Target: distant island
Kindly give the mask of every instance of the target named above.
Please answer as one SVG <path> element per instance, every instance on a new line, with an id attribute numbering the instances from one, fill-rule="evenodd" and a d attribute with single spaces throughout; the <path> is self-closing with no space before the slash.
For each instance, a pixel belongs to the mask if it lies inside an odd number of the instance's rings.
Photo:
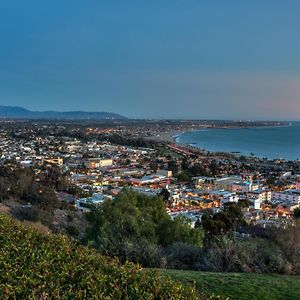
<path id="1" fill-rule="evenodd" d="M 19 119 L 57 119 L 64 120 L 62 119 L 69 120 L 123 120 L 128 118 L 121 115 L 115 113 L 107 112 L 97 112 L 75 111 L 68 111 L 64 112 L 52 111 L 31 111 L 22 107 L 6 106 L 0 106 L 0 118 Z"/>

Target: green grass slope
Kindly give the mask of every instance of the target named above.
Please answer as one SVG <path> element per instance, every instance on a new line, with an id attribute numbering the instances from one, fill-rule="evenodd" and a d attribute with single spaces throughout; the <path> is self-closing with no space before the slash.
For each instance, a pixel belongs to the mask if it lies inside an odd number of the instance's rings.
<path id="1" fill-rule="evenodd" d="M 77 243 L 63 236 L 48 235 L 32 229 L 25 225 L 15 221 L 4 215 L 0 215 L 0 299 L 38 299 L 42 300 L 57 299 L 172 299 L 199 299 L 194 289 L 175 282 L 158 272 L 142 272 L 138 266 L 130 263 L 122 265 L 116 260 L 109 259 L 96 253 L 94 250 L 81 246 Z"/>
<path id="2" fill-rule="evenodd" d="M 300 276 L 275 275 L 267 274 L 229 273 L 222 273 L 202 272 L 190 271 L 168 270 L 163 270 L 162 272 L 183 283 L 195 283 L 198 291 L 207 295 L 213 294 L 218 295 L 222 295 L 231 299 L 252 300 L 256 299 L 263 300 L 277 300 L 294 299 L 292 300 L 300 299 Z"/>

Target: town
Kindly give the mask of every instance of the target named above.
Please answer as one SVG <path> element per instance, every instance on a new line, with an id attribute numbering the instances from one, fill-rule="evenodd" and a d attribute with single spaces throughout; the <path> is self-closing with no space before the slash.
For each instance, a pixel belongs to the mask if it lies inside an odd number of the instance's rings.
<path id="1" fill-rule="evenodd" d="M 265 158 L 248 157 L 232 153 L 213 153 L 187 145 L 177 145 L 172 137 L 175 133 L 215 126 L 225 126 L 211 122 L 198 121 L 116 122 L 86 122 L 79 124 L 75 122 L 4 120 L 1 124 L 0 137 L 1 165 L 33 170 L 35 182 L 42 182 L 49 174 L 61 182 L 53 187 L 58 202 L 77 211 L 76 215 L 79 219 L 94 206 L 100 204 L 107 199 L 112 199 L 124 189 L 129 189 L 150 196 L 160 195 L 165 201 L 166 210 L 171 217 L 183 216 L 188 219 L 192 227 L 200 223 L 203 214 L 209 210 L 213 214 L 221 211 L 226 203 L 237 203 L 241 205 L 245 221 L 249 224 L 264 228 L 273 227 L 283 227 L 294 222 L 294 212 L 298 211 L 300 203 L 300 161 L 269 160 Z M 27 210 L 34 204 L 29 201 L 12 201 L 7 190 L 2 192 L 2 209 L 13 211 Z M 248 124 L 229 124 L 228 127 Z M 54 224 L 62 221 L 54 220 L 50 227 Z"/>

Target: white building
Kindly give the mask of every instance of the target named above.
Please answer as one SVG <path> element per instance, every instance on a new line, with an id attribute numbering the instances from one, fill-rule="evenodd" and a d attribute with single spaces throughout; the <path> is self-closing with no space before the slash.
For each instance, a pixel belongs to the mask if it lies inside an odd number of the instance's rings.
<path id="1" fill-rule="evenodd" d="M 76 208 L 85 212 L 86 212 L 90 211 L 91 205 L 97 205 L 102 203 L 107 197 L 101 193 L 96 193 L 91 196 L 93 197 L 81 198 L 77 200 L 76 201 Z"/>
<path id="2" fill-rule="evenodd" d="M 251 200 L 259 199 L 261 203 L 266 202 L 268 202 L 272 200 L 272 192 L 267 190 L 259 189 L 258 190 L 252 191 L 247 193 L 247 197 Z"/>
<path id="3" fill-rule="evenodd" d="M 237 196 L 236 193 L 227 192 L 223 192 L 221 200 L 221 207 L 223 207 L 225 203 L 229 203 L 229 202 L 233 203 L 237 203 L 239 200 L 238 194 Z"/>
<path id="4" fill-rule="evenodd" d="M 261 200 L 259 199 L 252 199 L 251 201 L 253 208 L 257 210 L 261 209 Z"/>
<path id="5" fill-rule="evenodd" d="M 87 168 L 91 168 L 94 169 L 104 167 L 111 166 L 113 165 L 113 161 L 112 159 L 94 158 L 90 158 L 86 163 L 85 161 L 85 165 Z"/>
<path id="6" fill-rule="evenodd" d="M 300 190 L 298 189 L 290 189 L 280 192 L 272 192 L 272 202 L 283 202 L 296 205 L 300 204 Z"/>
<path id="7" fill-rule="evenodd" d="M 159 175 L 162 175 L 166 177 L 172 177 L 173 173 L 172 175 L 172 171 L 167 170 L 163 170 L 161 169 L 157 171 L 158 176 Z"/>
<path id="8" fill-rule="evenodd" d="M 248 192 L 252 190 L 252 183 L 247 181 L 243 181 L 245 182 L 234 182 L 232 185 L 231 190 L 234 192 L 244 193 Z"/>

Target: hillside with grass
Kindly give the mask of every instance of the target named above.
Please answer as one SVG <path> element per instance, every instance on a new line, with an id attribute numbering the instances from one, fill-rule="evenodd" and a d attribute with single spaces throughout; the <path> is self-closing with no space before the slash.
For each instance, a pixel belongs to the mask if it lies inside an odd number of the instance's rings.
<path id="1" fill-rule="evenodd" d="M 175 283 L 169 278 L 156 271 L 144 272 L 138 265 L 131 263 L 120 264 L 117 260 L 108 258 L 99 254 L 94 250 L 80 245 L 75 241 L 61 235 L 55 235 L 39 232 L 25 224 L 16 221 L 5 215 L 0 215 L 0 299 L 111 299 L 199 299 L 198 295 L 191 286 Z"/>
<path id="2" fill-rule="evenodd" d="M 205 297 L 209 295 L 224 295 L 220 298 L 225 300 L 228 296 L 229 299 L 248 300 L 258 299 L 261 300 L 289 300 L 300 299 L 300 276 L 281 275 L 273 274 L 235 273 L 222 273 L 204 272 L 192 271 L 170 270 L 160 270 L 165 274 L 170 276 L 175 280 L 182 283 L 187 283 L 194 284 L 199 292 L 201 294 Z"/>

